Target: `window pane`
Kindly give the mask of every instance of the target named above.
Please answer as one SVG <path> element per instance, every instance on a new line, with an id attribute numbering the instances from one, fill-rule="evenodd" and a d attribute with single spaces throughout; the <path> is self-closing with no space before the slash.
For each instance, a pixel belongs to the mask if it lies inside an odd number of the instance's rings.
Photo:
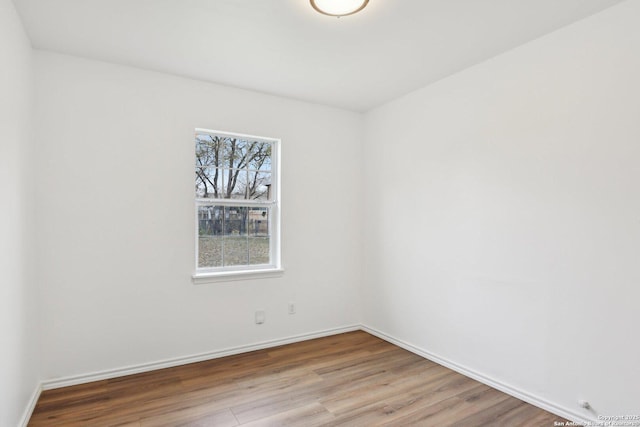
<path id="1" fill-rule="evenodd" d="M 228 193 L 229 189 L 233 190 L 230 185 L 230 171 L 227 169 L 219 169 L 219 173 L 222 184 L 221 186 L 221 190 L 219 198 L 229 198 L 229 197 Z"/>
<path id="2" fill-rule="evenodd" d="M 271 195 L 271 173 L 265 172 L 250 171 L 248 175 L 249 175 L 248 191 L 248 198 L 252 200 L 268 200 Z"/>
<path id="3" fill-rule="evenodd" d="M 249 265 L 270 264 L 270 243 L 269 220 L 269 208 L 249 208 L 248 227 L 248 239 Z"/>
<path id="4" fill-rule="evenodd" d="M 221 163 L 223 159 L 224 143 L 221 137 L 214 136 L 206 134 L 196 134 L 195 143 L 196 141 L 196 148 L 195 152 L 196 156 L 196 166 L 222 166 Z"/>
<path id="5" fill-rule="evenodd" d="M 271 143 L 261 142 L 252 143 L 249 155 L 248 168 L 252 170 L 271 171 L 271 157 L 272 149 Z"/>
<path id="6" fill-rule="evenodd" d="M 248 240 L 247 231 L 248 207 L 225 207 L 223 249 L 224 253 L 223 264 L 225 266 L 248 265 Z"/>
<path id="7" fill-rule="evenodd" d="M 198 222 L 199 226 L 198 247 L 198 268 L 215 267 L 219 267 L 223 265 L 222 261 L 223 257 L 222 234 L 223 229 L 222 212 L 222 208 L 215 206 L 206 206 L 202 207 L 198 207 Z"/>
<path id="8" fill-rule="evenodd" d="M 229 198 L 236 199 L 246 199 L 247 183 L 247 171 L 244 169 L 241 170 L 234 170 L 228 171 L 228 180 L 231 191 L 229 194 Z"/>
<path id="9" fill-rule="evenodd" d="M 247 142 L 234 138 L 224 138 L 224 160 L 220 166 L 228 169 L 239 168 L 243 168 L 242 164 L 246 158 Z"/>
<path id="10" fill-rule="evenodd" d="M 197 167 L 195 173 L 195 183 L 196 197 L 201 198 L 224 198 L 223 177 L 224 179 L 222 172 L 216 168 L 211 168 Z"/>
<path id="11" fill-rule="evenodd" d="M 268 237 L 270 233 L 269 232 L 269 207 L 250 207 L 248 213 L 248 235 L 251 237 Z"/>

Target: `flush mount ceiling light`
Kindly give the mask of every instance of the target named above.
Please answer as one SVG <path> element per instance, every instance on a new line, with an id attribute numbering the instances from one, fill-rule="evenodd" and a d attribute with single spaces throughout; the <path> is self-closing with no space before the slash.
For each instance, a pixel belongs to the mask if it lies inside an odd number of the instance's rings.
<path id="1" fill-rule="evenodd" d="M 369 0 L 309 0 L 313 8 L 320 13 L 331 16 L 340 17 L 354 14 L 360 11 L 366 7 Z"/>

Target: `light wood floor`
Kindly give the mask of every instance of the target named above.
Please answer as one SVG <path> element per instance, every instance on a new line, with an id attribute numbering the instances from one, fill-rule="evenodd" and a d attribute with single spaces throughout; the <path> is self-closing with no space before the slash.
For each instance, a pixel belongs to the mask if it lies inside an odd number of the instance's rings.
<path id="1" fill-rule="evenodd" d="M 409 426 L 553 426 L 555 421 L 565 421 L 551 414 L 468 378 L 363 332 L 359 331 L 173 368 L 42 392 L 29 426 L 286 426 Z"/>

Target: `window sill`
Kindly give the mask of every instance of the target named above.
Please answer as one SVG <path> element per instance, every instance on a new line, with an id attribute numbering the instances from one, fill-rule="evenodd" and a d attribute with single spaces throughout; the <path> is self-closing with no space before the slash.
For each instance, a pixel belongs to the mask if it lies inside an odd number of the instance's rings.
<path id="1" fill-rule="evenodd" d="M 210 273 L 196 273 L 192 275 L 193 284 L 202 284 L 233 281 L 281 277 L 284 275 L 284 269 L 280 268 L 273 268 L 275 269 L 254 270 L 234 271 L 230 271 Z"/>

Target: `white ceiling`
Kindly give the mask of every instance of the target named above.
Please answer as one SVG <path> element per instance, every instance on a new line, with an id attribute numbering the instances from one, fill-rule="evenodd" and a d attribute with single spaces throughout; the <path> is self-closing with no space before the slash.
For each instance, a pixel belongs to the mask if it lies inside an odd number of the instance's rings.
<path id="1" fill-rule="evenodd" d="M 333 18 L 316 13 L 305 0 L 14 0 L 35 48 L 128 65 L 359 111 L 367 110 L 620 2 L 622 0 L 371 0 L 363 12 L 349 17 Z"/>

